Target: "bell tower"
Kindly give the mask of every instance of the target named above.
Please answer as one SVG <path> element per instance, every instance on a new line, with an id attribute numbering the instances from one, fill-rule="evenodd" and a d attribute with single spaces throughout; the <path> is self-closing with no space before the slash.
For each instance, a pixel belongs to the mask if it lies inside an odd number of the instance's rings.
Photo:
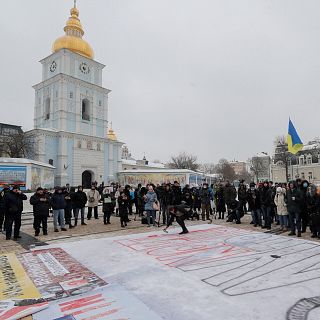
<path id="1" fill-rule="evenodd" d="M 61 130 L 90 135 L 104 137 L 107 135 L 108 110 L 108 95 L 110 90 L 102 87 L 102 71 L 105 66 L 93 60 L 94 56 L 94 52 L 90 45 L 83 39 L 84 31 L 79 16 L 79 11 L 75 3 L 74 7 L 70 11 L 70 16 L 64 28 L 65 35 L 57 39 L 52 46 L 52 54 L 44 59 L 40 61 L 42 65 L 42 82 L 34 86 L 35 92 L 35 101 L 34 124 L 35 128 L 44 128 L 56 130 Z"/>

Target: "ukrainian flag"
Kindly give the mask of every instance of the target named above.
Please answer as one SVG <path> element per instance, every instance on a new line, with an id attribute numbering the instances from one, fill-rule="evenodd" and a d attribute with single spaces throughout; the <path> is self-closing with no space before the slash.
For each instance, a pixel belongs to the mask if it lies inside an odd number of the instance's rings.
<path id="1" fill-rule="evenodd" d="M 288 146 L 288 151 L 293 154 L 295 154 L 301 150 L 302 150 L 303 146 L 303 144 L 299 136 L 298 135 L 296 130 L 290 118 L 289 120 L 289 124 L 287 140 Z"/>

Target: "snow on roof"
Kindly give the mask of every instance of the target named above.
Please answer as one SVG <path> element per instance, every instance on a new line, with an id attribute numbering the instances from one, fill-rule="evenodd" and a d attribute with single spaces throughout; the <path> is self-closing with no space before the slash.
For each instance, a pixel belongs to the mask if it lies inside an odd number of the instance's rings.
<path id="1" fill-rule="evenodd" d="M 152 170 L 148 169 L 144 170 L 142 169 L 138 169 L 136 170 L 123 170 L 118 172 L 121 173 L 142 173 L 174 173 L 186 173 L 203 174 L 199 172 L 195 172 L 187 169 L 154 169 Z"/>
<path id="2" fill-rule="evenodd" d="M 258 153 L 253 157 L 270 157 L 267 153 L 263 152 L 260 152 Z"/>
<path id="3" fill-rule="evenodd" d="M 3 164 L 32 164 L 46 167 L 50 168 L 55 169 L 55 167 L 49 164 L 33 160 L 24 158 L 1 158 L 0 156 L 0 165 Z"/>
<path id="4" fill-rule="evenodd" d="M 304 151 L 318 149 L 320 148 L 320 144 L 316 142 L 312 143 L 311 143 L 303 146 L 302 151 Z"/>

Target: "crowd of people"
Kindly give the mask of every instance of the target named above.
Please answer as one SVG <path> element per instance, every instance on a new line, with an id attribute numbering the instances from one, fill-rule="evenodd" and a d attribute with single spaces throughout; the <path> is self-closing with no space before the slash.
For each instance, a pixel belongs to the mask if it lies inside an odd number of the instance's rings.
<path id="1" fill-rule="evenodd" d="M 52 193 L 45 189 L 39 187 L 29 200 L 33 208 L 35 236 L 39 236 L 42 228 L 43 235 L 48 235 L 48 217 L 52 214 L 54 232 L 66 231 L 80 225 L 87 225 L 86 221 L 99 218 L 99 208 L 101 204 L 104 224 L 111 224 L 111 216 L 119 216 L 121 228 L 125 228 L 130 221 L 129 215 L 134 215 L 134 220 L 139 219 L 149 227 L 153 226 L 158 227 L 163 223 L 165 233 L 175 219 L 182 229 L 181 234 L 188 233 L 184 220 L 201 220 L 211 223 L 216 219 L 224 219 L 228 222 L 234 222 L 239 225 L 243 216 L 250 212 L 253 226 L 270 230 L 273 224 L 280 225 L 280 231 L 290 231 L 289 236 L 295 235 L 299 237 L 310 227 L 313 238 L 320 237 L 320 189 L 306 181 L 298 179 L 289 183 L 274 184 L 270 181 L 266 181 L 257 185 L 253 182 L 248 185 L 243 180 L 237 188 L 228 181 L 209 186 L 206 182 L 202 186 L 192 187 L 187 185 L 182 188 L 177 181 L 156 186 L 152 184 L 145 186 L 139 185 L 135 188 L 128 185 L 122 187 L 116 183 L 106 186 L 93 183 L 91 189 L 85 192 L 82 186 L 72 187 L 68 184 L 63 187 L 56 187 Z M 21 192 L 19 186 L 5 186 L 0 193 L 0 229 L 5 231 L 7 240 L 11 240 L 13 228 L 13 239 L 20 239 L 21 216 L 23 211 L 23 201 L 27 200 L 27 196 Z"/>

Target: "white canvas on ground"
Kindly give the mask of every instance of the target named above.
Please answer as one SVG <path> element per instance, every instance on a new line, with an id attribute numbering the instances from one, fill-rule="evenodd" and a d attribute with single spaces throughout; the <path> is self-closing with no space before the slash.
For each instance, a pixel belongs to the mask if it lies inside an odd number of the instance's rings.
<path id="1" fill-rule="evenodd" d="M 121 285 L 162 318 L 168 320 L 233 320 L 237 319 L 256 320 L 309 320 L 320 319 L 320 244 L 314 242 L 264 233 L 254 232 L 221 226 L 205 225 L 191 227 L 189 234 L 179 236 L 176 229 L 172 229 L 169 234 L 158 232 L 62 244 L 61 247 L 79 261 L 107 282 Z"/>

